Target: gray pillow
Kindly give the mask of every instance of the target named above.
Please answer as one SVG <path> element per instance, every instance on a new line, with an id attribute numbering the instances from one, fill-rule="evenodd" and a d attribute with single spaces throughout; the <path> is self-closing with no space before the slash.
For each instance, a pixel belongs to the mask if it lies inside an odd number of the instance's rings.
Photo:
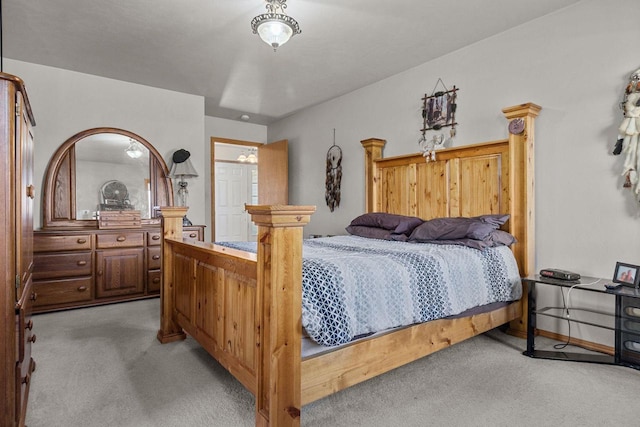
<path id="1" fill-rule="evenodd" d="M 409 236 L 416 227 L 423 223 L 423 220 L 417 217 L 408 216 L 396 214 L 392 214 L 380 212 L 376 212 L 374 213 L 367 213 L 359 216 L 352 220 L 350 224 L 352 226 L 361 226 L 381 228 L 387 230 L 389 230 L 396 234 L 404 234 Z"/>

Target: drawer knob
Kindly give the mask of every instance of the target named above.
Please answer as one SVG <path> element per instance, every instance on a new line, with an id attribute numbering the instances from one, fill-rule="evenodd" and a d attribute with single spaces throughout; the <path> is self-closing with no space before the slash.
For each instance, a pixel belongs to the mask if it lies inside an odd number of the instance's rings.
<path id="1" fill-rule="evenodd" d="M 26 325 L 25 329 L 26 328 L 28 330 L 32 330 L 33 326 L 33 321 L 30 319 Z"/>
<path id="2" fill-rule="evenodd" d="M 124 242 L 126 240 L 126 236 L 119 236 L 115 239 L 119 242 Z"/>
<path id="3" fill-rule="evenodd" d="M 78 266 L 85 266 L 87 263 L 87 261 L 83 260 L 79 261 L 77 263 Z"/>
<path id="4" fill-rule="evenodd" d="M 158 260 L 160 259 L 160 255 L 153 255 L 152 258 L 154 260 Z"/>
<path id="5" fill-rule="evenodd" d="M 25 375 L 27 376 L 23 377 L 21 383 L 27 385 L 28 385 L 30 380 L 30 376 L 29 375 Z"/>
<path id="6" fill-rule="evenodd" d="M 36 341 L 36 335 L 34 334 L 35 335 L 31 335 L 27 340 L 28 342 L 35 343 Z"/>
<path id="7" fill-rule="evenodd" d="M 158 235 L 153 235 L 152 238 L 152 240 L 160 240 L 160 236 Z"/>
<path id="8" fill-rule="evenodd" d="M 153 280 L 154 285 L 155 283 L 159 283 L 160 282 L 160 278 L 159 277 L 155 277 Z"/>
<path id="9" fill-rule="evenodd" d="M 82 244 L 86 243 L 87 240 L 83 238 L 78 238 L 77 241 L 78 244 Z"/>
<path id="10" fill-rule="evenodd" d="M 80 286 L 76 289 L 80 292 L 83 292 L 87 290 L 87 287 L 85 286 Z"/>
<path id="11" fill-rule="evenodd" d="M 189 234 L 189 237 L 192 238 L 196 238 L 197 236 L 197 234 L 196 233 L 193 233 Z"/>
<path id="12" fill-rule="evenodd" d="M 37 299 L 37 294 L 36 292 L 32 292 L 30 298 L 31 301 L 36 301 Z"/>

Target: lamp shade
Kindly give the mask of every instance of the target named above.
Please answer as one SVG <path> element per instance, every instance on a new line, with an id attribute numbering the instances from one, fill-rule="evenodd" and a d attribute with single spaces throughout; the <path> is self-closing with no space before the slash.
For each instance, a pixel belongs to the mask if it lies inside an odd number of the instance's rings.
<path id="1" fill-rule="evenodd" d="M 198 177 L 198 174 L 192 164 L 188 157 L 185 161 L 178 163 L 173 163 L 170 173 L 170 177 L 175 179 L 180 178 L 180 179 L 185 178 L 191 178 Z"/>

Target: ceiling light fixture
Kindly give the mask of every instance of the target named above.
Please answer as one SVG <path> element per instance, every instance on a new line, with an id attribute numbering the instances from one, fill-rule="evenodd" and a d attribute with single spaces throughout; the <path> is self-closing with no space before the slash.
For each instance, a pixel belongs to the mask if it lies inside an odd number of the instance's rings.
<path id="1" fill-rule="evenodd" d="M 266 0 L 266 5 L 267 13 L 256 16 L 251 22 L 251 27 L 254 34 L 258 34 L 264 42 L 273 47 L 274 51 L 280 46 L 284 44 L 294 35 L 301 33 L 298 22 L 294 19 L 285 13 L 286 6 L 286 0 Z"/>

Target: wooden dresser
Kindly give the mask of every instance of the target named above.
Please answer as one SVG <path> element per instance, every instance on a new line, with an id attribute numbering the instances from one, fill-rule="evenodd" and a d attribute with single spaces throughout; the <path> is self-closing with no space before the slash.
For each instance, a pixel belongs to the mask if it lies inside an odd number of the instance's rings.
<path id="1" fill-rule="evenodd" d="M 98 305 L 112 302 L 146 298 L 159 295 L 161 279 L 161 230 L 159 226 L 146 226 L 139 228 L 125 228 L 113 230 L 89 229 L 76 229 L 37 230 L 34 234 L 34 257 L 33 286 L 38 296 L 33 306 L 33 312 L 37 313 L 70 308 Z M 204 240 L 204 226 L 189 226 L 184 228 L 183 236 L 189 239 Z"/>
<path id="2" fill-rule="evenodd" d="M 36 296 L 32 289 L 33 253 L 33 215 L 35 191 L 33 183 L 33 139 L 32 128 L 35 124 L 23 82 L 19 78 L 0 72 L 0 188 L 1 205 L 0 211 L 0 233 L 2 240 L 0 247 L 0 261 L 3 265 L 3 282 L 0 290 L 0 426 L 24 426 L 31 375 L 36 366 L 31 356 L 31 345 L 36 339 L 31 318 L 31 308 Z"/>

